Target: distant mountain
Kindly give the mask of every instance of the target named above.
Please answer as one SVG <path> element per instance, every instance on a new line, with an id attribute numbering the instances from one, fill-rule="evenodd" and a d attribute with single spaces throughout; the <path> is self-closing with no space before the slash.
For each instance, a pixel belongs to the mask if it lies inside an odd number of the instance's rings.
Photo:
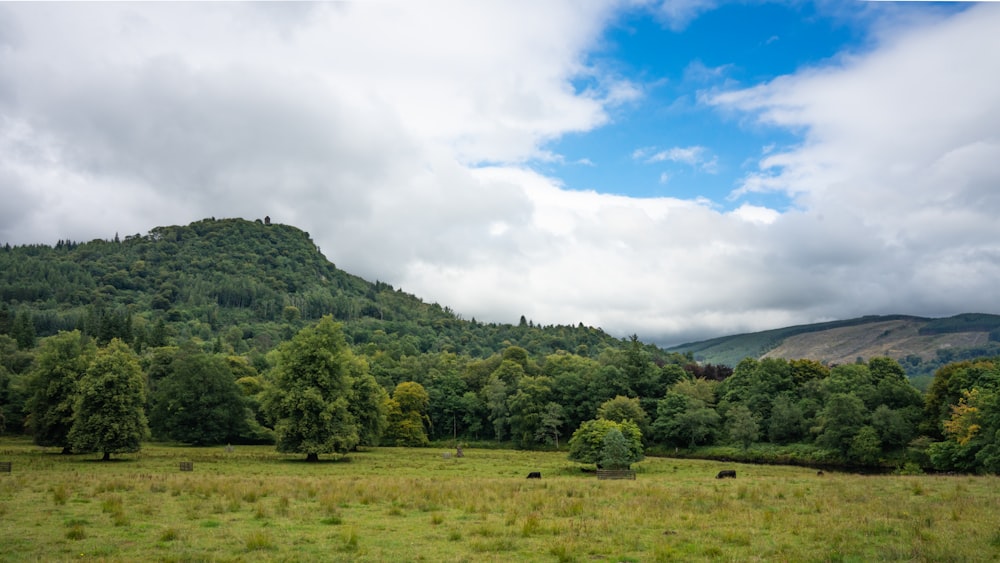
<path id="1" fill-rule="evenodd" d="M 745 357 L 778 357 L 790 359 L 807 358 L 831 364 L 854 363 L 859 357 L 865 360 L 879 356 L 887 356 L 899 360 L 911 377 L 929 374 L 945 363 L 973 357 L 1000 355 L 1000 315 L 984 314 L 962 314 L 951 317 L 936 319 L 902 315 L 868 316 L 854 319 L 795 326 L 759 332 L 722 337 L 670 347 L 668 351 L 690 353 L 699 361 L 734 366 Z"/>

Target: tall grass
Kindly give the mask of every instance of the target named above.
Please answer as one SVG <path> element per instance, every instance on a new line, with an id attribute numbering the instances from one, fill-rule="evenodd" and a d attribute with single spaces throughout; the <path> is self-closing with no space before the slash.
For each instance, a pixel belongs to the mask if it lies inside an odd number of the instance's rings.
<path id="1" fill-rule="evenodd" d="M 169 560 L 522 561 L 688 561 L 705 560 L 858 561 L 891 560 L 988 560 L 1000 558 L 1000 479 L 987 477 L 817 475 L 812 469 L 653 458 L 638 464 L 636 481 L 600 481 L 557 453 L 466 449 L 464 458 L 442 458 L 441 450 L 381 448 L 350 455 L 347 459 L 309 464 L 266 447 L 224 448 L 177 448 L 149 445 L 140 454 L 110 463 L 95 462 L 92 456 L 61 456 L 20 441 L 0 442 L 4 457 L 15 460 L 15 473 L 0 476 L 0 540 L 4 561 L 53 561 L 86 558 L 110 561 Z M 714 480 L 719 468 L 736 468 L 736 480 Z M 195 472 L 178 472 L 178 460 L 195 460 Z M 528 471 L 541 471 L 542 480 L 525 480 Z"/>

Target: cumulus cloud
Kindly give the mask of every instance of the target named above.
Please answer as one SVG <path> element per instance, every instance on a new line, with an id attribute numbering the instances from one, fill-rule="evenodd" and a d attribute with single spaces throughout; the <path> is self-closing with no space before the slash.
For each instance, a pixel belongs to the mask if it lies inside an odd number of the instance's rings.
<path id="1" fill-rule="evenodd" d="M 806 132 L 802 144 L 769 153 L 736 193 L 780 192 L 792 197 L 796 210 L 774 222 L 774 231 L 790 235 L 772 243 L 783 263 L 820 272 L 837 286 L 843 312 L 874 312 L 905 311 L 926 314 L 950 314 L 967 310 L 995 311 L 999 291 L 993 281 L 1000 272 L 1000 230 L 994 218 L 1000 209 L 999 173 L 993 164 L 1000 155 L 1000 105 L 1000 64 L 992 55 L 1000 46 L 1000 41 L 992 31 L 1000 22 L 1000 8 L 984 5 L 942 20 L 894 30 L 870 53 L 842 57 L 836 65 L 810 69 L 752 88 L 718 95 L 713 103 L 755 114 L 762 123 Z"/>
<path id="2" fill-rule="evenodd" d="M 123 235 L 212 216 L 264 217 L 306 229 L 336 265 L 372 280 L 379 279 L 478 319 L 514 322 L 523 314 L 539 323 L 583 323 L 664 343 L 868 313 L 944 314 L 991 309 L 998 300 L 997 160 L 1000 155 L 996 51 L 1000 11 L 985 7 L 916 27 L 900 26 L 869 52 L 710 99 L 721 109 L 751 114 L 767 125 L 805 132 L 802 144 L 769 150 L 735 195 L 739 208 L 729 211 L 706 199 L 636 198 L 575 190 L 532 169 L 532 162 L 561 157 L 544 152 L 550 140 L 608 124 L 611 109 L 642 96 L 642 87 L 587 65 L 587 55 L 621 6 L 615 2 L 342 3 L 215 3 L 3 4 L 0 15 L 0 241 L 27 243 Z M 709 172 L 715 157 L 703 146 L 643 149 L 636 160 L 682 164 Z M 776 191 L 794 198 L 791 210 L 776 210 L 740 199 Z M 675 22 L 688 21 L 709 3 L 676 4 Z M 573 87 L 582 76 L 590 89 Z"/>

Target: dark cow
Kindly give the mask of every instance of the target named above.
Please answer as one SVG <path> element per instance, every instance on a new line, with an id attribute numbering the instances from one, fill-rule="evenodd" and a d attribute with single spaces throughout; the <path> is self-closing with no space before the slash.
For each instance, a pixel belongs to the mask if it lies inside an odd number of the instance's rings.
<path id="1" fill-rule="evenodd" d="M 728 478 L 736 478 L 736 470 L 723 470 L 718 473 L 716 477 L 717 479 Z"/>
<path id="2" fill-rule="evenodd" d="M 817 471 L 817 476 L 824 476 L 824 472 L 822 470 L 818 470 L 820 471 Z"/>
<path id="3" fill-rule="evenodd" d="M 528 479 L 541 479 L 541 473 L 539 472 L 530 472 L 527 476 Z"/>

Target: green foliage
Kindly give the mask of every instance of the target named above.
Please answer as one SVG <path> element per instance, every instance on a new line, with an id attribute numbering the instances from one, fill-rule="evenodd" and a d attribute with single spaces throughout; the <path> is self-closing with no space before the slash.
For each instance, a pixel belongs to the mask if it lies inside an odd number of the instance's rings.
<path id="1" fill-rule="evenodd" d="M 57 446 L 69 451 L 69 433 L 73 424 L 75 408 L 79 393 L 79 385 L 96 354 L 97 350 L 93 342 L 77 331 L 59 333 L 44 340 L 39 348 L 34 367 L 30 373 L 28 381 L 30 396 L 25 406 L 29 414 L 27 420 L 36 444 L 43 446 Z"/>
<path id="2" fill-rule="evenodd" d="M 760 434 L 759 425 L 756 418 L 747 406 L 740 404 L 728 411 L 726 425 L 730 440 L 741 445 L 744 449 L 748 449 L 752 443 L 758 440 Z"/>
<path id="3" fill-rule="evenodd" d="M 846 458 L 851 447 L 852 441 L 865 421 L 865 406 L 861 399 L 852 394 L 844 393 L 834 393 L 829 397 L 826 405 L 819 415 L 816 442 L 820 446 L 837 451 Z"/>
<path id="4" fill-rule="evenodd" d="M 598 418 L 619 422 L 630 420 L 638 425 L 641 429 L 648 426 L 649 423 L 648 416 L 641 406 L 638 398 L 630 398 L 619 395 L 614 398 L 604 402 L 598 407 L 597 414 Z"/>
<path id="5" fill-rule="evenodd" d="M 389 426 L 385 437 L 387 443 L 397 446 L 420 447 L 428 446 L 429 442 L 423 420 L 419 413 L 414 411 L 402 412 L 395 401 L 390 400 L 388 411 Z"/>
<path id="6" fill-rule="evenodd" d="M 35 325 L 30 312 L 25 310 L 16 315 L 11 328 L 10 333 L 21 350 L 27 350 L 35 346 L 36 332 Z"/>
<path id="7" fill-rule="evenodd" d="M 1000 371 L 997 367 L 997 363 L 990 358 L 973 361 L 964 361 L 946 365 L 937 371 L 925 398 L 925 423 L 923 430 L 930 435 L 941 438 L 944 436 L 943 423 L 952 417 L 952 407 L 958 404 L 965 392 L 975 389 L 988 389 L 1000 387 Z"/>
<path id="8" fill-rule="evenodd" d="M 950 415 L 942 424 L 946 440 L 931 444 L 929 454 L 935 468 L 943 470 L 980 471 L 1000 474 L 1000 371 L 987 364 L 963 365 L 961 369 L 954 370 L 950 381 L 973 386 L 962 389 L 962 396 L 954 403 L 949 405 Z"/>
<path id="9" fill-rule="evenodd" d="M 651 428 L 655 439 L 676 447 L 690 447 L 710 443 L 715 437 L 721 421 L 721 417 L 714 407 L 716 382 L 700 379 L 696 380 L 684 380 L 673 385 L 662 400 L 657 402 L 657 415 Z"/>
<path id="10" fill-rule="evenodd" d="M 798 441 L 804 437 L 808 429 L 804 413 L 802 408 L 792 393 L 783 393 L 775 397 L 772 403 L 771 416 L 767 426 L 767 433 L 769 441 L 780 444 Z"/>
<path id="11" fill-rule="evenodd" d="M 871 426 L 863 426 L 852 439 L 848 452 L 848 459 L 862 465 L 873 466 L 878 464 L 879 458 L 882 451 L 882 445 L 877 430 Z"/>
<path id="12" fill-rule="evenodd" d="M 222 427 L 240 427 L 238 439 L 265 440 L 273 424 L 280 450 L 316 455 L 381 443 L 424 443 L 428 440 L 492 438 L 526 448 L 538 443 L 554 444 L 595 417 L 635 423 L 652 448 L 703 447 L 732 439 L 745 453 L 761 448 L 761 440 L 824 451 L 828 462 L 856 463 L 863 457 L 893 464 L 912 458 L 930 464 L 931 452 L 956 454 L 957 463 L 981 471 L 999 458 L 989 404 L 980 400 L 978 429 L 961 445 L 943 431 L 965 391 L 976 388 L 985 393 L 996 387 L 994 363 L 981 360 L 938 372 L 925 404 L 898 362 L 885 358 L 829 368 L 813 360 L 749 359 L 731 362 L 736 368 L 692 364 L 692 352 L 672 353 L 641 343 L 636 336 L 617 340 L 590 326 L 543 326 L 527 319 L 515 325 L 466 320 L 446 307 L 425 303 L 382 282 L 370 283 L 340 271 L 327 261 L 304 232 L 287 226 L 231 219 L 160 228 L 120 240 L 14 247 L 0 254 L 0 425 L 20 430 L 23 407 L 39 388 L 28 386 L 42 365 L 73 372 L 70 359 L 49 361 L 44 343 L 59 332 L 79 329 L 82 338 L 102 343 L 117 338 L 133 345 L 148 382 L 152 423 L 159 436 L 201 442 L 218 440 Z M 420 387 L 424 392 L 413 409 L 405 392 L 394 402 L 387 393 L 405 382 Z M 778 336 L 816 329 L 811 325 L 755 336 L 756 355 Z M 325 314 L 338 324 L 336 339 L 320 336 L 312 325 Z M 872 322 L 872 318 L 828 324 L 825 328 Z M 73 409 L 63 410 L 62 423 L 70 423 Z M 930 444 L 952 440 L 961 449 Z M 184 357 L 197 358 L 179 373 Z M 47 440 L 40 428 L 32 428 L 37 439 Z M 190 392 L 193 387 L 208 389 L 199 397 Z"/>
<path id="13" fill-rule="evenodd" d="M 926 335 L 950 333 L 967 332 L 973 331 L 980 332 L 989 332 L 1000 329 L 1000 316 L 988 314 L 961 314 L 949 318 L 935 319 L 931 320 L 924 325 L 918 332 L 922 335 Z"/>
<path id="14" fill-rule="evenodd" d="M 310 460 L 318 459 L 319 454 L 348 452 L 360 443 L 361 433 L 357 420 L 350 410 L 355 379 L 367 374 L 367 364 L 353 354 L 346 344 L 340 325 L 326 316 L 317 325 L 304 328 L 276 351 L 274 359 L 276 364 L 265 392 L 263 407 L 275 424 L 278 451 L 288 453 L 305 453 Z"/>
<path id="15" fill-rule="evenodd" d="M 142 440 L 148 437 L 149 432 L 144 408 L 146 399 L 143 376 L 139 364 L 132 351 L 122 341 L 115 339 L 110 342 L 106 348 L 99 350 L 80 382 L 74 414 L 74 421 L 69 433 L 69 442 L 73 450 L 79 452 L 102 452 L 106 461 L 113 454 L 140 451 Z"/>
<path id="16" fill-rule="evenodd" d="M 465 320 L 445 306 L 426 303 L 383 282 L 368 282 L 336 268 L 326 259 L 306 233 L 291 226 L 234 219 L 207 219 L 184 226 L 156 227 L 146 234 L 129 235 L 119 242 L 96 240 L 81 244 L 61 241 L 54 247 L 41 245 L 17 246 L 0 253 L 0 304 L 5 305 L 0 334 L 14 333 L 24 349 L 32 348 L 32 331 L 42 337 L 77 328 L 102 343 L 117 336 L 139 352 L 192 339 L 223 344 L 225 353 L 266 353 L 293 334 L 302 323 L 315 322 L 328 313 L 343 324 L 348 342 L 361 347 L 378 339 L 378 333 L 391 336 L 378 346 L 396 360 L 429 352 L 449 352 L 482 359 L 503 352 L 533 376 L 531 359 L 565 350 L 595 358 L 605 349 L 622 347 L 623 343 L 598 329 L 584 326 L 543 326 L 532 323 L 521 326 Z M 648 344 L 641 347 L 651 360 L 666 361 L 677 357 Z"/>
<path id="17" fill-rule="evenodd" d="M 386 437 L 388 443 L 399 446 L 426 446 L 430 444 L 425 427 L 427 421 L 426 414 L 429 403 L 429 395 L 421 384 L 409 381 L 397 385 L 389 402 L 388 415 L 388 429 Z"/>
<path id="18" fill-rule="evenodd" d="M 542 427 L 542 420 L 551 397 L 552 379 L 546 376 L 523 376 L 517 381 L 515 391 L 508 398 L 509 422 L 512 436 L 519 446 L 525 447 L 530 445 L 536 441 L 536 437 Z"/>
<path id="19" fill-rule="evenodd" d="M 600 460 L 599 464 L 602 468 L 611 469 L 628 469 L 633 461 L 632 453 L 624 436 L 619 428 L 611 428 L 604 437 L 600 455 Z"/>
<path id="20" fill-rule="evenodd" d="M 485 384 L 482 392 L 489 419 L 492 424 L 496 441 L 504 440 L 509 422 L 509 411 L 507 402 L 508 392 L 508 386 L 503 379 L 493 373 Z"/>
<path id="21" fill-rule="evenodd" d="M 348 408 L 358 424 L 359 439 L 358 446 L 375 446 L 379 444 L 389 425 L 388 419 L 390 403 L 389 395 L 381 385 L 370 374 L 362 373 L 354 377 L 353 390 L 353 400 Z"/>
<path id="22" fill-rule="evenodd" d="M 246 399 L 225 359 L 219 356 L 210 355 L 188 346 L 177 354 L 171 363 L 169 374 L 157 383 L 157 387 L 151 397 L 150 424 L 155 436 L 196 445 L 205 445 L 252 441 L 247 413 Z"/>
<path id="23" fill-rule="evenodd" d="M 569 442 L 569 459 L 576 462 L 601 464 L 605 445 L 605 438 L 610 431 L 616 430 L 624 437 L 629 453 L 628 463 L 633 463 L 643 459 L 642 435 L 637 425 L 631 421 L 617 422 L 600 419 L 595 419 L 585 422 L 574 432 Z"/>
<path id="24" fill-rule="evenodd" d="M 553 402 L 549 402 L 545 407 L 542 413 L 539 425 L 535 435 L 535 441 L 553 445 L 557 448 L 559 447 L 559 438 L 562 434 L 561 428 L 565 422 L 564 409 L 559 403 Z"/>

